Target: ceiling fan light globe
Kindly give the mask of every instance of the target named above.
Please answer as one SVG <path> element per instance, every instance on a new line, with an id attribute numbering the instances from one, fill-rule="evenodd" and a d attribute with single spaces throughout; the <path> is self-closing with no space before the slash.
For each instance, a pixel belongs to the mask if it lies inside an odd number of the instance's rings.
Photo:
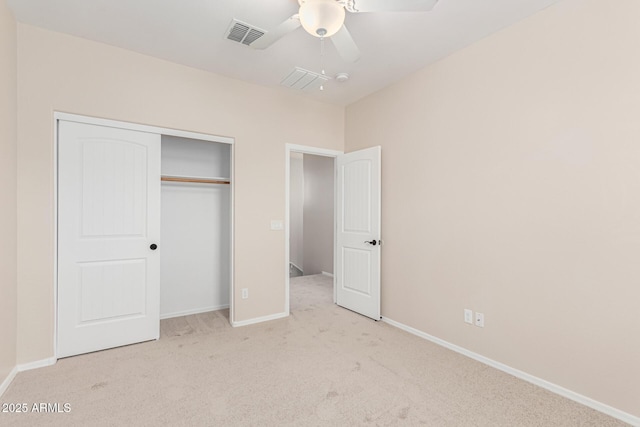
<path id="1" fill-rule="evenodd" d="M 344 22 L 345 16 L 345 11 L 344 7 L 334 0 L 304 0 L 301 4 L 299 11 L 299 17 L 302 27 L 310 34 L 316 37 L 330 37 L 340 30 Z"/>

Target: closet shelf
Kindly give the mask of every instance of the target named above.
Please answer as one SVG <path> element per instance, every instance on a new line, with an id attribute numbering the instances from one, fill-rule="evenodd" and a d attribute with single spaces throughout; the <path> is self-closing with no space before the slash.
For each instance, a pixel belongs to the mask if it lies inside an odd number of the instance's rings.
<path id="1" fill-rule="evenodd" d="M 167 176 L 161 176 L 161 181 L 174 182 L 198 183 L 211 184 L 230 184 L 230 181 L 224 178 L 201 178 L 197 177 Z"/>

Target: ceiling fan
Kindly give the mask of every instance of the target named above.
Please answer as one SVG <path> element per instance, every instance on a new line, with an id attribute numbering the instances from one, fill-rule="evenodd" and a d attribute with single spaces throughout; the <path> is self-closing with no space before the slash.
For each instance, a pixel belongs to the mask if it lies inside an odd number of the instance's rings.
<path id="1" fill-rule="evenodd" d="M 351 35 L 344 24 L 346 11 L 353 13 L 377 12 L 412 11 L 431 11 L 439 0 L 297 0 L 300 6 L 298 13 L 293 15 L 275 28 L 253 42 L 250 46 L 256 49 L 265 49 L 287 34 L 301 26 L 311 35 L 321 38 L 330 38 L 342 58 L 347 61 L 354 62 L 360 58 L 360 52 Z"/>

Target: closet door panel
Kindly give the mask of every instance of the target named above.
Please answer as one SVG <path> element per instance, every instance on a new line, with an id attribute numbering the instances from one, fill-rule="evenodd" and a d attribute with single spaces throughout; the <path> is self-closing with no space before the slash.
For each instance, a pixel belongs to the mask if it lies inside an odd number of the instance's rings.
<path id="1" fill-rule="evenodd" d="M 82 181 L 81 197 L 82 209 L 80 218 L 82 222 L 82 235 L 86 237 L 129 236 L 145 237 L 147 233 L 147 211 L 146 207 L 148 147 L 127 141 L 109 140 L 86 140 L 81 147 Z"/>
<path id="2" fill-rule="evenodd" d="M 159 244 L 160 230 L 160 135 L 101 126 L 61 121 L 59 125 L 58 320 L 58 358 L 159 338 L 159 289 L 160 257 L 159 250 L 150 250 L 150 244 Z"/>

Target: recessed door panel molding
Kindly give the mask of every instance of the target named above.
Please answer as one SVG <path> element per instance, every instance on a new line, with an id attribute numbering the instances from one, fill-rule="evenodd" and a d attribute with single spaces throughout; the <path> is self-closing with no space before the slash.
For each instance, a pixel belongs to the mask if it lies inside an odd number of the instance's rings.
<path id="1" fill-rule="evenodd" d="M 123 319 L 127 317 L 144 316 L 146 312 L 146 259 L 136 260 L 118 260 L 103 262 L 97 262 L 79 263 L 80 273 L 80 292 L 78 296 L 78 303 L 80 307 L 80 317 L 78 325 L 103 321 L 108 321 L 118 318 Z"/>
<path id="2" fill-rule="evenodd" d="M 64 357 L 159 338 L 160 215 L 160 134 L 59 120 L 58 127 L 58 295 L 57 357 Z"/>
<path id="3" fill-rule="evenodd" d="M 342 252 L 343 264 L 342 286 L 345 292 L 356 292 L 362 295 L 371 296 L 371 251 L 354 248 L 349 248 L 345 247 Z"/>
<path id="4" fill-rule="evenodd" d="M 372 161 L 369 159 L 362 160 L 357 160 L 342 165 L 342 173 L 344 178 L 343 187 L 343 198 L 344 208 L 342 212 L 344 216 L 342 221 L 343 227 L 343 232 L 371 234 L 371 197 Z"/>
<path id="5" fill-rule="evenodd" d="M 130 141 L 84 139 L 81 144 L 82 154 L 82 190 L 81 203 L 82 237 L 107 237 L 146 236 L 146 221 L 147 167 L 148 151 L 146 146 Z"/>
<path id="6" fill-rule="evenodd" d="M 376 320 L 380 320 L 380 257 L 381 227 L 380 223 L 381 199 L 381 174 L 380 169 L 381 147 L 375 147 L 337 156 L 337 219 L 336 258 L 337 304 Z"/>

